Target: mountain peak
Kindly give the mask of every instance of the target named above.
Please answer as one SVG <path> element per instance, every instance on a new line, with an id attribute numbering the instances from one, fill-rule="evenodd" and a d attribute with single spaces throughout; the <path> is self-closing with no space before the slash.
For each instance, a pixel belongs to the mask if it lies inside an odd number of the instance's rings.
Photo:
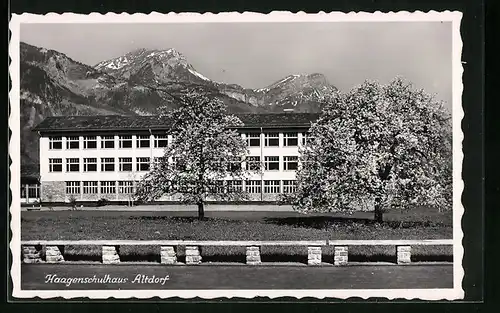
<path id="1" fill-rule="evenodd" d="M 143 48 L 138 48 L 138 49 L 131 51 L 124 55 L 129 56 L 139 56 L 143 54 L 147 51 L 148 51 L 147 49 Z"/>
<path id="2" fill-rule="evenodd" d="M 119 70 L 128 65 L 140 64 L 154 60 L 171 65 L 181 65 L 187 68 L 192 68 L 183 54 L 172 48 L 163 50 L 157 49 L 153 49 L 139 48 L 119 57 L 103 61 L 94 66 L 97 70 L 114 71 Z"/>
<path id="3" fill-rule="evenodd" d="M 328 81 L 324 74 L 318 73 L 314 73 L 310 74 L 295 74 L 289 75 L 282 79 L 273 83 L 265 88 L 257 89 L 260 91 L 265 90 L 269 90 L 277 88 L 283 88 L 290 85 L 306 85 L 310 86 L 319 85 L 329 85 Z"/>

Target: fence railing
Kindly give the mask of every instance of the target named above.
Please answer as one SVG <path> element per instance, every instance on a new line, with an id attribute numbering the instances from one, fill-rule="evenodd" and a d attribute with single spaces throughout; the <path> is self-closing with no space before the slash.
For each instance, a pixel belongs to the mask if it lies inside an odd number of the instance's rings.
<path id="1" fill-rule="evenodd" d="M 69 240 L 35 240 L 21 241 L 23 263 L 56 263 L 65 262 L 64 254 L 65 246 L 102 246 L 102 264 L 115 264 L 120 263 L 120 246 L 159 246 L 160 264 L 180 264 L 193 265 L 202 263 L 202 256 L 200 252 L 200 247 L 207 246 L 225 246 L 246 247 L 246 264 L 255 265 L 261 264 L 261 246 L 306 246 L 308 255 L 308 265 L 322 265 L 322 247 L 333 246 L 333 265 L 347 265 L 349 260 L 349 246 L 394 246 L 398 264 L 406 264 L 411 263 L 411 246 L 434 246 L 453 245 L 453 239 L 436 239 L 432 240 L 327 240 L 305 241 L 209 241 L 187 240 Z M 185 247 L 185 263 L 179 262 L 176 249 L 180 246 Z"/>

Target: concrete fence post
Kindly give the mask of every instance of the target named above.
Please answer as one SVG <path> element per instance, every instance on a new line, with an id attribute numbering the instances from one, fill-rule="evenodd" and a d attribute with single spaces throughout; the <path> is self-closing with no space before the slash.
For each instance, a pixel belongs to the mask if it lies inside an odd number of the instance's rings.
<path id="1" fill-rule="evenodd" d="M 177 262 L 177 257 L 176 253 L 175 248 L 174 246 L 161 246 L 160 254 L 161 258 L 161 264 L 176 264 Z"/>
<path id="2" fill-rule="evenodd" d="M 339 265 L 339 266 L 348 264 L 348 246 L 335 246 L 334 249 L 334 265 Z"/>
<path id="3" fill-rule="evenodd" d="M 105 264 L 113 264 L 120 263 L 119 250 L 119 246 L 102 246 L 102 263 Z"/>
<path id="4" fill-rule="evenodd" d="M 23 263 L 39 263 L 42 261 L 41 256 L 41 246 L 22 246 L 22 249 Z"/>
<path id="5" fill-rule="evenodd" d="M 321 247 L 317 247 L 309 246 L 308 249 L 308 265 L 321 265 L 322 261 L 322 249 Z"/>
<path id="6" fill-rule="evenodd" d="M 193 265 L 200 264 L 202 260 L 202 259 L 199 248 L 198 246 L 186 246 L 185 252 L 186 258 L 186 264 L 189 265 Z"/>
<path id="7" fill-rule="evenodd" d="M 411 246 L 398 246 L 396 247 L 397 259 L 397 264 L 407 264 L 411 263 Z"/>
<path id="8" fill-rule="evenodd" d="M 64 246 L 46 246 L 45 252 L 46 260 L 47 263 L 55 263 L 64 262 Z"/>
<path id="9" fill-rule="evenodd" d="M 260 247 L 256 246 L 250 246 L 246 247 L 246 263 L 249 265 L 257 265 L 261 264 Z"/>

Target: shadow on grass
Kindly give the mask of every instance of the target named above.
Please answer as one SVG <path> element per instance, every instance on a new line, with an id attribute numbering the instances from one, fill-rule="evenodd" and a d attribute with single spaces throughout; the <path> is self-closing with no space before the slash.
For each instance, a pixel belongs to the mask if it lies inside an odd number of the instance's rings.
<path id="1" fill-rule="evenodd" d="M 397 263 L 397 258 L 395 255 L 381 254 L 364 255 L 358 254 L 350 254 L 348 258 L 349 263 L 350 262 L 361 262 L 359 263 L 368 262 L 382 262 Z M 329 256 L 330 259 L 331 257 L 331 261 L 327 261 L 325 262 L 332 263 L 333 263 L 333 256 Z"/>
<path id="2" fill-rule="evenodd" d="M 159 221 L 166 221 L 181 222 L 185 223 L 200 222 L 212 222 L 221 219 L 206 217 L 202 220 L 201 220 L 196 216 L 131 216 L 127 218 L 130 220 L 138 220 Z"/>
<path id="3" fill-rule="evenodd" d="M 120 261 L 123 262 L 149 262 L 160 263 L 161 259 L 161 258 L 160 254 L 154 253 L 147 253 L 145 254 L 128 254 L 120 255 Z"/>
<path id="4" fill-rule="evenodd" d="M 412 262 L 453 262 L 453 255 L 412 255 L 411 258 Z"/>
<path id="5" fill-rule="evenodd" d="M 100 255 L 86 254 L 69 254 L 69 253 L 64 255 L 64 259 L 67 261 L 76 261 L 95 262 L 100 262 L 102 261 L 102 257 Z"/>
<path id="6" fill-rule="evenodd" d="M 223 262 L 232 263 L 246 263 L 246 256 L 241 254 L 238 254 L 234 255 L 211 255 L 203 256 L 202 254 L 202 262 L 220 262 L 225 263 Z M 185 262 L 185 258 L 184 256 L 184 260 Z"/>
<path id="7" fill-rule="evenodd" d="M 292 226 L 295 227 L 301 227 L 323 229 L 336 225 L 348 225 L 355 224 L 367 226 L 372 226 L 376 225 L 395 229 L 402 228 L 419 228 L 424 227 L 439 226 L 441 227 L 446 226 L 444 222 L 422 221 L 384 221 L 379 223 L 372 219 L 368 218 L 341 217 L 321 216 L 304 216 L 302 217 L 294 217 L 272 218 L 264 218 L 264 222 L 271 224 Z"/>
<path id="8" fill-rule="evenodd" d="M 277 253 L 273 253 L 275 254 L 261 254 L 261 261 L 264 262 L 284 262 L 289 263 L 287 262 L 300 263 L 307 264 L 308 260 L 308 259 L 307 255 L 292 255 Z"/>

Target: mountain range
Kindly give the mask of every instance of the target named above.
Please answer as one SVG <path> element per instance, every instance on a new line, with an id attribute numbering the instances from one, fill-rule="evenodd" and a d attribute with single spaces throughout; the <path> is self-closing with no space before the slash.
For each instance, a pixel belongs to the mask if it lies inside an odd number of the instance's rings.
<path id="1" fill-rule="evenodd" d="M 180 52 L 172 48 L 167 50 L 139 49 L 113 59 L 103 61 L 93 66 L 84 64 L 73 59 L 60 52 L 30 45 L 21 41 L 20 53 L 21 165 L 38 164 L 38 135 L 31 132 L 31 128 L 49 116 L 82 115 L 152 115 L 157 113 L 158 108 L 164 106 L 175 109 L 178 105 L 171 95 L 181 95 L 194 86 L 210 95 L 223 101 L 227 106 L 229 112 L 237 113 L 250 112 L 258 113 L 273 112 L 281 112 L 285 109 L 292 109 L 296 112 L 320 112 L 323 100 L 338 89 L 329 83 L 325 76 L 319 73 L 300 75 L 290 75 L 264 88 L 258 89 L 249 89 L 236 84 L 228 84 L 212 80 L 197 71 Z"/>

